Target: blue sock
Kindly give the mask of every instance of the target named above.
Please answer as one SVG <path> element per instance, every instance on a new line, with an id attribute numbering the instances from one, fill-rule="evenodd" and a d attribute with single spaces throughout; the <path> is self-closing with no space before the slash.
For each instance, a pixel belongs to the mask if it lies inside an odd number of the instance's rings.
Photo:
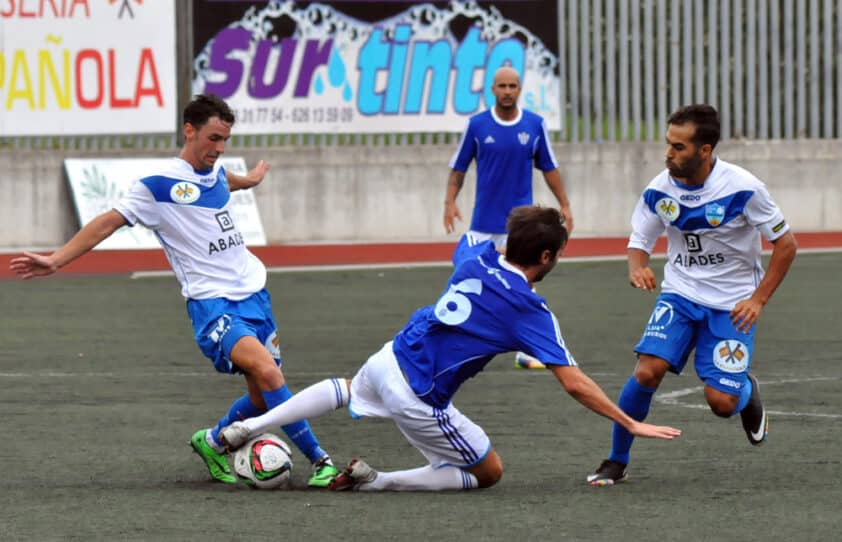
<path id="1" fill-rule="evenodd" d="M 251 402 L 247 393 L 234 401 L 226 415 L 220 419 L 216 427 L 212 429 L 211 434 L 214 442 L 221 445 L 218 436 L 220 430 L 234 422 L 260 415 L 263 411 L 254 406 Z"/>
<path id="2" fill-rule="evenodd" d="M 638 383 L 634 376 L 631 376 L 624 386 L 619 397 L 618 404 L 623 411 L 637 421 L 643 421 L 647 416 L 656 388 L 645 387 Z M 615 423 L 613 428 L 612 441 L 612 449 L 609 455 L 609 459 L 625 464 L 629 463 L 631 448 L 634 436 L 619 424 Z"/>
<path id="3" fill-rule="evenodd" d="M 741 391 L 738 403 L 732 415 L 735 415 L 741 412 L 746 406 L 749 402 L 753 387 L 751 380 L 747 379 L 746 382 Z"/>
<path id="4" fill-rule="evenodd" d="M 320 445 L 311 429 L 307 420 L 301 420 L 301 421 L 286 425 L 282 427 L 283 431 L 293 442 L 296 446 L 308 459 L 313 464 L 323 457 L 327 455 Z M 267 407 L 269 410 L 283 403 L 293 396 L 286 385 L 276 390 L 261 392 Z"/>

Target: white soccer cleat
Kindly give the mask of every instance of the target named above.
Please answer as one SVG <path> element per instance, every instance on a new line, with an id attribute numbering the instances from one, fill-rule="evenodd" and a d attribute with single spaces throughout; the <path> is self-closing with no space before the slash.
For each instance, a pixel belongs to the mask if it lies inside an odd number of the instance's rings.
<path id="1" fill-rule="evenodd" d="M 522 369 L 542 369 L 547 368 L 541 361 L 534 357 L 529 355 L 522 352 L 517 352 L 515 359 L 515 367 Z"/>
<path id="2" fill-rule="evenodd" d="M 223 428 L 219 433 L 219 439 L 229 452 L 237 449 L 244 445 L 249 439 L 251 435 L 251 432 L 243 422 L 237 421 Z"/>
<path id="3" fill-rule="evenodd" d="M 329 491 L 359 491 L 364 484 L 368 484 L 374 481 L 378 477 L 378 472 L 362 460 L 354 458 L 346 468 L 335 477 L 328 487 Z"/>

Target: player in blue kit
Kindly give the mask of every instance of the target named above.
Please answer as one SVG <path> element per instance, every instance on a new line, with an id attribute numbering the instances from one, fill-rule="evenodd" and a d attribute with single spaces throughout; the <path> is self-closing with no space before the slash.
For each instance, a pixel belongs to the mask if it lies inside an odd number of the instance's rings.
<path id="1" fill-rule="evenodd" d="M 244 177 L 225 171 L 218 159 L 224 151 L 235 118 L 227 104 L 214 95 L 199 95 L 187 105 L 183 113 L 185 142 L 179 154 L 163 172 L 139 179 L 113 209 L 98 216 L 80 230 L 67 244 L 48 256 L 28 253 L 11 261 L 11 269 L 24 279 L 51 274 L 90 250 L 121 227 L 141 223 L 155 232 L 180 283 L 199 347 L 220 373 L 244 374 L 248 392 L 236 400 L 214 428 L 198 430 L 191 438 L 191 447 L 203 459 L 213 479 L 226 483 L 236 483 L 218 436 L 219 430 L 234 421 L 255 416 L 285 401 L 292 396 L 282 375 L 278 335 L 269 295 L 265 288 L 266 268 L 245 246 L 230 211 L 231 191 L 254 187 L 262 181 L 269 166 L 262 161 Z M 303 420 L 282 427 L 286 434 L 315 466 L 308 485 L 325 488 L 338 472 L 329 457 L 321 448 L 307 421 Z"/>
<path id="2" fill-rule="evenodd" d="M 459 258 L 458 251 L 491 239 L 499 249 L 506 245 L 506 221 L 512 208 L 533 203 L 533 167 L 541 170 L 547 185 L 558 201 L 568 233 L 573 231 L 573 217 L 557 162 L 553 153 L 544 119 L 535 113 L 519 108 L 518 101 L 521 90 L 520 76 L 512 67 L 501 67 L 494 74 L 492 91 L 495 97 L 495 106 L 471 117 L 451 161 L 444 205 L 444 226 L 447 233 L 454 232 L 456 218 L 462 220 L 456 199 L 464 183 L 465 175 L 472 161 L 476 160 L 477 177 L 476 194 L 470 229 L 461 237 L 454 255 L 454 261 Z M 544 368 L 539 360 L 520 352 L 516 358 L 516 366 L 523 368 Z"/>
<path id="3" fill-rule="evenodd" d="M 637 436 L 671 439 L 681 435 L 678 429 L 639 423 L 626 416 L 578 366 L 565 345 L 555 316 L 531 287 L 553 269 L 568 237 L 558 210 L 531 206 L 514 209 L 508 221 L 508 237 L 505 257 L 489 241 L 460 252 L 461 258 L 437 303 L 417 310 L 401 331 L 370 358 L 350 381 L 338 378 L 326 379 L 299 392 L 292 399 L 261 416 L 232 424 L 221 431 L 220 436 L 232 450 L 267 428 L 325 414 L 341 407 L 347 407 L 354 418 L 366 416 L 392 419 L 407 440 L 425 456 L 429 465 L 409 470 L 379 473 L 361 460 L 353 460 L 329 487 L 334 490 L 452 490 L 490 487 L 500 480 L 504 468 L 486 433 L 453 405 L 452 399 L 462 383 L 482 371 L 497 353 L 520 349 L 545 361 L 566 392 L 590 409 L 613 420 Z"/>
<path id="4" fill-rule="evenodd" d="M 658 237 L 666 230 L 668 250 L 661 291 L 639 343 L 635 347 L 638 359 L 634 372 L 622 389 L 618 403 L 632 418 L 643 421 L 648 414 L 652 397 L 667 372 L 681 373 L 693 349 L 695 371 L 704 384 L 704 396 L 714 414 L 727 418 L 740 413 L 743 428 L 751 445 L 760 445 L 767 437 L 768 417 L 760 399 L 758 382 L 750 373 L 755 325 L 764 307 L 786 275 L 796 255 L 796 242 L 783 216 L 762 182 L 745 170 L 713 155 L 720 136 L 719 114 L 710 105 L 690 105 L 671 114 L 666 135 L 666 169 L 653 179 L 645 189 L 632 216 L 632 232 L 628 245 L 629 280 L 633 287 L 649 291 L 656 290 L 655 277 L 648 260 Z M 614 424 L 612 449 L 607 459 L 587 479 L 591 485 L 608 486 L 625 480 L 633 437 L 624 427 Z M 761 266 L 761 235 L 774 245 L 767 273 Z"/>

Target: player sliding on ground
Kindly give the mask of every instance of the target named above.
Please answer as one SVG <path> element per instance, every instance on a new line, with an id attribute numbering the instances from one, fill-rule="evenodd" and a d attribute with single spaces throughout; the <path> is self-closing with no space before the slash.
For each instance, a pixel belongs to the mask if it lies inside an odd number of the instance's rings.
<path id="1" fill-rule="evenodd" d="M 405 327 L 361 367 L 351 381 L 335 377 L 312 385 L 261 416 L 232 424 L 221 431 L 219 436 L 231 450 L 269 428 L 323 415 L 346 405 L 352 417 L 370 416 L 393 419 L 409 442 L 425 456 L 430 464 L 416 469 L 380 473 L 359 459 L 354 460 L 328 486 L 333 490 L 453 490 L 491 487 L 501 479 L 503 466 L 486 433 L 450 402 L 462 382 L 482 371 L 496 354 L 518 349 L 542 359 L 568 393 L 591 410 L 615 421 L 636 436 L 670 439 L 680 436 L 679 429 L 636 422 L 615 405 L 595 382 L 581 371 L 565 345 L 556 318 L 532 287 L 552 270 L 568 238 L 558 210 L 531 206 L 516 208 L 508 218 L 506 256 L 499 254 L 490 240 L 463 252 L 438 302 L 415 312 Z"/>

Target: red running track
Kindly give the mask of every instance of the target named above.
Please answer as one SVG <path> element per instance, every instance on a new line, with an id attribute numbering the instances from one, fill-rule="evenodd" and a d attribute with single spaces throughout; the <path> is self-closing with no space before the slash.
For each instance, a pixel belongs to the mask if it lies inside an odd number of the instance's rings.
<path id="1" fill-rule="evenodd" d="M 249 248 L 269 267 L 333 266 L 340 265 L 420 263 L 450 261 L 456 240 L 452 242 L 423 243 L 335 244 L 299 245 L 280 245 Z M 112 250 L 92 251 L 61 270 L 61 274 L 126 274 L 138 271 L 158 271 L 170 269 L 162 249 L 144 250 Z M 568 244 L 563 255 L 567 258 L 621 256 L 625 255 L 627 238 L 574 238 Z M 842 232 L 803 232 L 795 234 L 800 249 L 842 249 Z M 0 279 L 7 279 L 15 276 L 9 269 L 9 261 L 20 254 L 14 253 L 0 254 Z M 666 244 L 665 238 L 660 238 L 655 253 L 664 253 Z M 771 248 L 764 241 L 764 248 Z"/>

